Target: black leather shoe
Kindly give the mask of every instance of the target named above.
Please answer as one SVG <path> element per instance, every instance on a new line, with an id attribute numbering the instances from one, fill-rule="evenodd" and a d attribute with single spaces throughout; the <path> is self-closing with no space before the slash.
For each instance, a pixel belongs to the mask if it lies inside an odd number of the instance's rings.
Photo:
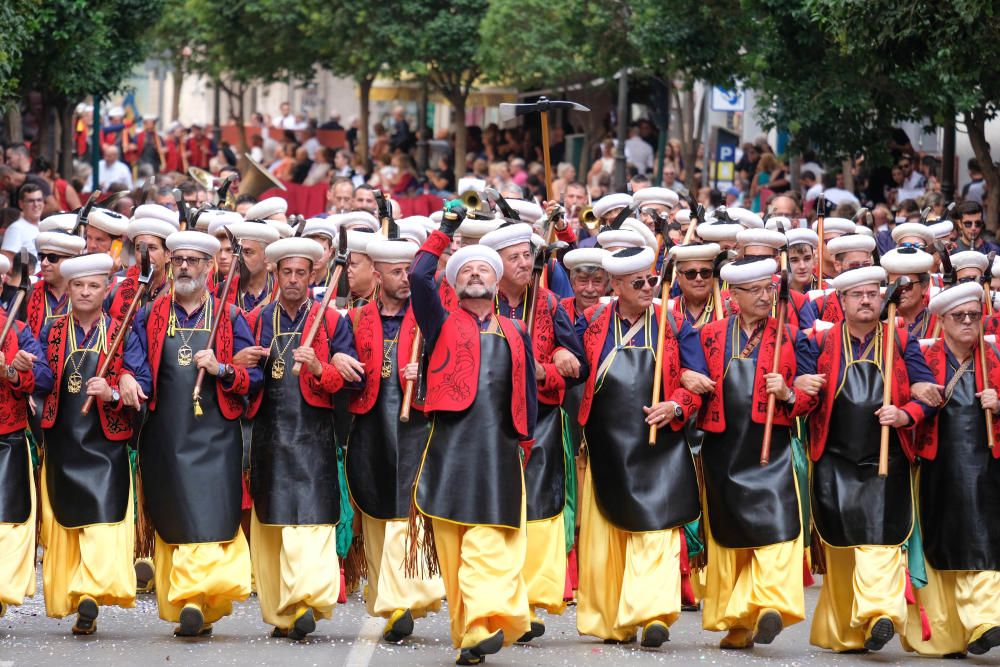
<path id="1" fill-rule="evenodd" d="M 199 607 L 192 605 L 187 605 L 182 609 L 179 619 L 179 625 L 174 634 L 181 637 L 195 637 L 200 636 L 205 625 L 203 613 Z"/>
<path id="2" fill-rule="evenodd" d="M 295 620 L 293 627 L 287 634 L 288 638 L 297 641 L 305 639 L 307 635 L 315 631 L 316 625 L 314 613 L 311 608 Z"/>
<path id="3" fill-rule="evenodd" d="M 895 633 L 894 627 L 892 621 L 887 617 L 880 617 L 873 624 L 864 644 L 865 649 L 872 651 L 877 651 L 883 648 L 893 637 Z"/>
<path id="4" fill-rule="evenodd" d="M 404 610 L 397 610 L 389 619 L 386 627 L 383 633 L 383 640 L 389 643 L 396 643 L 404 639 L 413 633 L 414 625 L 414 620 L 410 609 Z"/>
<path id="5" fill-rule="evenodd" d="M 72 629 L 73 635 L 88 635 L 93 634 L 96 630 L 96 620 L 99 613 L 99 609 L 96 601 L 91 598 L 85 598 L 80 601 L 77 611 L 77 619 Z"/>
<path id="6" fill-rule="evenodd" d="M 983 655 L 992 649 L 1000 645 L 1000 626 L 994 626 L 985 632 L 976 640 L 968 645 L 968 652 L 974 655 Z"/>

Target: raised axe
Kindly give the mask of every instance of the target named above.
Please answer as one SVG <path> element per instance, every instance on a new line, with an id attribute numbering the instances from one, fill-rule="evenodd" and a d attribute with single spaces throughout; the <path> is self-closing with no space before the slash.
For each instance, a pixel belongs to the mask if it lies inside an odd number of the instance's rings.
<path id="1" fill-rule="evenodd" d="M 991 251 L 987 256 L 987 266 L 981 278 L 988 315 L 992 315 L 992 298 L 991 287 L 993 262 L 996 256 L 996 251 Z M 984 323 L 980 321 L 978 334 L 979 342 L 979 359 L 982 382 L 982 390 L 990 389 L 984 330 Z M 992 453 L 996 445 L 993 429 L 993 411 L 984 408 L 988 445 Z"/>
<path id="2" fill-rule="evenodd" d="M 89 195 L 87 202 L 77 210 L 77 216 L 76 221 L 72 230 L 72 235 L 79 235 L 81 228 L 87 224 L 87 219 L 91 211 L 102 194 L 101 190 L 97 189 Z"/>
<path id="3" fill-rule="evenodd" d="M 153 268 L 150 261 L 148 249 L 146 242 L 140 242 L 138 246 L 140 268 L 138 278 L 138 291 L 132 299 L 108 349 L 105 357 L 95 377 L 106 377 L 116 355 L 123 344 L 135 314 L 147 292 L 153 276 Z M 87 399 L 81 409 L 81 415 L 86 416 L 93 407 L 95 397 L 91 395 Z"/>
<path id="4" fill-rule="evenodd" d="M 733 257 L 730 250 L 722 250 L 713 261 L 713 294 L 715 317 L 719 321 L 725 316 L 721 291 L 720 278 L 722 266 L 732 261 Z"/>
<path id="5" fill-rule="evenodd" d="M 783 343 L 783 339 L 790 295 L 789 290 L 789 278 L 788 271 L 783 269 L 780 275 L 780 284 L 777 303 L 777 328 L 775 336 L 775 344 L 772 362 L 771 373 L 780 373 L 781 347 Z M 760 460 L 760 466 L 766 466 L 769 462 L 772 438 L 774 415 L 776 404 L 776 395 L 769 392 L 761 449 Z"/>
<path id="6" fill-rule="evenodd" d="M 986 312 L 988 316 L 992 316 L 994 311 L 991 287 L 993 263 L 997 255 L 997 251 L 991 251 L 987 256 L 987 265 L 981 279 L 984 288 L 986 303 Z"/>
<path id="7" fill-rule="evenodd" d="M 219 304 L 218 311 L 211 324 L 208 338 L 204 349 L 213 349 L 219 324 L 223 318 L 229 316 L 226 307 L 229 295 L 238 265 L 242 262 L 242 246 L 228 227 L 224 227 L 225 232 L 229 239 L 232 248 L 233 258 L 227 277 L 216 303 Z M 192 393 L 195 417 L 200 417 L 202 413 L 200 402 L 201 387 L 205 377 L 206 369 L 200 367 Z"/>
<path id="8" fill-rule="evenodd" d="M 187 202 L 184 200 L 182 190 L 175 188 L 172 191 L 172 195 L 175 201 L 177 207 L 179 218 L 179 229 L 183 231 L 189 229 L 193 229 L 193 225 L 189 221 L 189 211 Z"/>
<path id="9" fill-rule="evenodd" d="M 510 205 L 497 189 L 490 187 L 485 187 L 484 192 L 487 197 L 501 212 L 504 218 L 513 221 L 521 221 L 519 213 L 514 209 Z"/>
<path id="10" fill-rule="evenodd" d="M 389 228 L 393 223 L 393 219 L 391 205 L 380 189 L 375 189 L 373 193 L 376 200 L 377 209 L 381 225 L 381 230 L 384 237 L 388 238 L 389 234 Z"/>
<path id="11" fill-rule="evenodd" d="M 325 318 L 325 314 L 329 306 L 331 298 L 335 296 L 338 289 L 341 275 L 345 270 L 348 260 L 347 237 L 347 230 L 345 226 L 339 226 L 338 250 L 334 258 L 334 270 L 325 292 L 317 315 L 313 320 L 309 329 L 301 341 L 300 347 L 311 347 L 321 325 Z M 303 364 L 297 361 L 293 365 L 292 370 L 293 376 L 299 376 Z"/>
<path id="12" fill-rule="evenodd" d="M 904 288 L 911 282 L 907 276 L 901 276 L 887 287 L 879 320 L 886 320 L 886 335 L 887 339 L 884 356 L 883 371 L 883 408 L 891 405 L 893 375 L 892 371 L 894 362 L 896 326 L 896 311 Z M 882 424 L 879 454 L 878 475 L 884 478 L 888 473 L 888 454 L 889 448 L 890 426 Z"/>
<path id="13" fill-rule="evenodd" d="M 20 265 L 20 281 L 15 294 L 11 301 L 7 316 L 0 334 L 0 345 L 2 345 L 14 324 L 17 318 L 17 314 L 22 304 L 26 299 L 31 287 L 29 261 L 27 249 L 21 248 L 18 258 Z"/>
<path id="14" fill-rule="evenodd" d="M 232 174 L 224 179 L 216 191 L 216 206 L 222 209 L 229 210 L 228 205 L 228 199 L 229 191 L 233 183 L 236 179 L 238 175 Z"/>
<path id="15" fill-rule="evenodd" d="M 548 115 L 549 111 L 561 109 L 589 112 L 589 108 L 575 102 L 550 100 L 544 96 L 540 96 L 537 101 L 530 103 L 500 103 L 499 108 L 499 117 L 502 122 L 510 120 L 517 116 L 540 113 L 541 117 L 540 122 L 542 138 L 542 143 L 546 190 L 546 199 L 551 202 L 555 200 L 552 182 L 552 172 L 549 145 L 549 134 Z"/>
<path id="16" fill-rule="evenodd" d="M 825 196 L 821 195 L 818 199 L 817 204 L 817 225 L 818 249 L 817 288 L 821 290 L 825 288 L 824 283 L 825 258 L 826 244 L 824 236 L 824 226 L 826 214 L 826 201 Z"/>
<path id="17" fill-rule="evenodd" d="M 662 376 L 662 360 L 665 341 L 665 332 L 667 325 L 667 317 L 670 317 L 668 303 L 664 296 L 669 296 L 668 291 L 664 286 L 664 282 L 667 272 L 667 262 L 664 262 L 661 268 L 658 285 L 654 290 L 653 297 L 659 296 L 660 300 L 658 319 L 658 326 L 654 367 L 654 375 L 651 400 L 650 406 L 653 406 L 660 401 Z M 655 446 L 657 438 L 658 427 L 654 424 L 649 426 L 648 446 Z"/>

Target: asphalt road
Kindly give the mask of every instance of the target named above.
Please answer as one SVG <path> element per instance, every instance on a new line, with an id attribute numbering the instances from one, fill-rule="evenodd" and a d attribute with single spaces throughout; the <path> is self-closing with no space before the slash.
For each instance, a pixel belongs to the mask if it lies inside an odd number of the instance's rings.
<path id="1" fill-rule="evenodd" d="M 0 667 L 98 663 L 110 665 L 287 665 L 347 666 L 454 665 L 455 652 L 450 644 L 446 611 L 417 622 L 415 635 L 401 645 L 388 645 L 379 641 L 383 620 L 368 618 L 359 594 L 337 609 L 332 620 L 320 622 L 316 632 L 307 642 L 297 643 L 269 638 L 270 628 L 261 621 L 255 596 L 237 606 L 233 615 L 216 624 L 214 637 L 194 640 L 172 638 L 172 625 L 158 619 L 154 595 L 141 595 L 134 609 L 101 608 L 97 635 L 76 638 L 70 634 L 73 618 L 58 620 L 45 617 L 40 581 L 38 595 L 21 607 L 12 608 L 0 622 Z M 902 651 L 897 639 L 879 653 L 862 656 L 837 655 L 808 645 L 808 621 L 788 628 L 773 644 L 746 652 L 721 652 L 717 647 L 721 634 L 701 630 L 700 613 L 685 612 L 671 629 L 671 641 L 661 649 L 649 650 L 636 647 L 605 646 L 596 639 L 580 637 L 575 630 L 575 610 L 571 606 L 562 617 L 549 617 L 545 636 L 527 646 L 513 646 L 487 659 L 490 666 L 555 665 L 742 665 L 751 664 L 804 665 L 901 664 L 919 659 Z M 814 609 L 820 585 L 806 589 L 807 611 Z M 1000 655 L 989 655 L 968 660 L 966 664 L 998 664 Z"/>

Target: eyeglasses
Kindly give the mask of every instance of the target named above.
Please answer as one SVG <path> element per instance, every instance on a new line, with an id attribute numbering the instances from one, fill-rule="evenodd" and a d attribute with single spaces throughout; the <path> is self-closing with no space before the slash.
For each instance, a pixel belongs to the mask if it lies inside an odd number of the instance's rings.
<path id="1" fill-rule="evenodd" d="M 186 263 L 193 267 L 199 266 L 203 262 L 209 262 L 211 258 L 180 256 L 173 256 L 170 258 L 171 264 L 175 267 L 180 268 Z"/>
<path id="2" fill-rule="evenodd" d="M 978 228 L 982 228 L 984 225 L 984 221 L 980 219 L 981 220 L 965 221 L 962 222 L 963 227 L 967 229 Z"/>
<path id="3" fill-rule="evenodd" d="M 46 261 L 51 264 L 56 264 L 66 257 L 59 255 L 55 253 L 40 253 L 38 257 L 40 261 Z"/>
<path id="4" fill-rule="evenodd" d="M 41 205 L 45 202 L 43 198 L 33 198 L 27 199 L 22 200 L 24 204 L 37 205 Z"/>
<path id="5" fill-rule="evenodd" d="M 731 287 L 731 290 L 745 293 L 757 298 L 769 293 L 773 293 L 776 287 L 772 282 L 766 285 L 761 285 L 751 288 L 736 286 Z"/>
<path id="6" fill-rule="evenodd" d="M 905 242 L 896 246 L 901 249 L 926 250 L 926 244 L 919 242 Z"/>
<path id="7" fill-rule="evenodd" d="M 713 270 L 708 268 L 703 268 L 701 269 L 691 269 L 682 271 L 678 271 L 678 273 L 688 280 L 693 280 L 697 277 L 707 280 L 713 277 Z"/>
<path id="8" fill-rule="evenodd" d="M 964 312 L 956 312 L 948 313 L 948 316 L 957 324 L 961 324 L 967 320 L 972 324 L 979 322 L 982 318 L 982 311 L 966 311 Z"/>
<path id="9" fill-rule="evenodd" d="M 898 289 L 899 289 L 900 293 L 908 293 L 912 291 L 917 285 L 923 285 L 923 280 L 918 280 L 916 281 L 911 281 L 905 285 L 901 285 Z"/>
<path id="10" fill-rule="evenodd" d="M 846 292 L 845 296 L 854 301 L 864 301 L 862 300 L 874 301 L 879 298 L 880 294 L 879 290 L 871 290 L 869 291 L 854 291 Z"/>
<path id="11" fill-rule="evenodd" d="M 965 276 L 957 280 L 957 283 L 960 284 L 972 282 L 978 282 L 980 278 L 976 276 Z"/>
<path id="12" fill-rule="evenodd" d="M 647 285 L 651 288 L 655 287 L 659 282 L 659 276 L 651 276 L 653 275 L 642 278 L 638 278 L 631 281 L 630 284 L 634 290 L 640 290 Z"/>

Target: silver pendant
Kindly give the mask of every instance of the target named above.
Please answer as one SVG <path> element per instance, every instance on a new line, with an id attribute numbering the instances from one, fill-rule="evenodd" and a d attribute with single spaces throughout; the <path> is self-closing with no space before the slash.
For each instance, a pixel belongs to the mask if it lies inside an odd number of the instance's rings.
<path id="1" fill-rule="evenodd" d="M 193 352 L 191 347 L 185 344 L 178 349 L 177 358 L 178 364 L 181 366 L 188 366 L 192 363 L 193 357 Z"/>

